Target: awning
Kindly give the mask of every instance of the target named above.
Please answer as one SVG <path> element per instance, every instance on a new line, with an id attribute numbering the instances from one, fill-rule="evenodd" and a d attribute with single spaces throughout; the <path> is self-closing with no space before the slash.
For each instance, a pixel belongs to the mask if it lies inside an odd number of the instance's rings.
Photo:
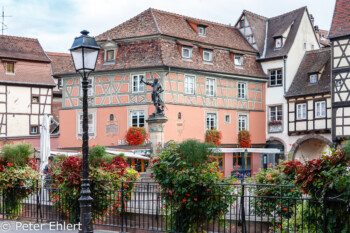
<path id="1" fill-rule="evenodd" d="M 246 149 L 249 152 L 253 153 L 270 154 L 279 154 L 281 151 L 279 149 L 275 148 L 214 148 L 215 152 L 220 153 L 232 153 L 245 152 Z"/>
<path id="2" fill-rule="evenodd" d="M 150 160 L 151 159 L 147 157 L 139 154 L 125 151 L 110 150 L 106 150 L 107 153 L 114 154 L 114 155 L 123 154 L 126 156 L 124 157 L 138 159 L 146 160 Z"/>

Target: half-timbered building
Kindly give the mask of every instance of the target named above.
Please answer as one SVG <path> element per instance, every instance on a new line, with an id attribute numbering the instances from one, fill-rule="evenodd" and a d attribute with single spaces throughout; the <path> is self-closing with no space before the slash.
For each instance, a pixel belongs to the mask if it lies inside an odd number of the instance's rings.
<path id="1" fill-rule="evenodd" d="M 282 150 L 281 155 L 287 155 L 292 148 L 296 139 L 289 136 L 288 123 L 288 104 L 285 96 L 291 85 L 306 51 L 316 50 L 320 48 L 319 42 L 315 33 L 313 22 L 306 7 L 300 8 L 275 17 L 269 18 L 244 10 L 235 26 L 252 46 L 254 47 L 259 54 L 258 60 L 262 66 L 263 70 L 268 77 L 268 81 L 266 89 L 266 119 L 265 123 L 266 131 L 266 147 L 277 148 Z M 272 158 L 268 158 L 268 163 L 275 163 L 276 159 Z"/>
<path id="2" fill-rule="evenodd" d="M 237 146 L 237 135 L 239 130 L 246 129 L 250 131 L 254 147 L 262 147 L 265 142 L 265 125 L 260 123 L 265 120 L 265 86 L 267 78 L 257 60 L 258 52 L 249 44 L 235 27 L 193 18 L 153 9 L 148 10 L 96 37 L 101 48 L 97 63 L 96 71 L 90 75 L 89 108 L 89 127 L 90 143 L 108 146 L 123 146 L 127 129 L 132 126 L 144 127 L 148 128 L 146 120 L 150 114 L 154 112 L 154 107 L 151 102 L 151 90 L 140 82 L 141 78 L 152 83 L 152 78 L 159 78 L 165 91 L 161 95 L 167 107 L 165 111 L 168 121 L 165 125 L 165 142 L 170 140 L 181 141 L 192 138 L 203 141 L 206 129 L 219 129 L 222 133 L 222 146 Z M 69 69 L 63 76 L 63 101 L 60 113 L 60 147 L 65 148 L 81 146 L 82 122 L 80 77 Z M 261 156 L 250 156 L 249 169 L 257 170 L 261 164 Z M 236 164 L 232 155 L 222 158 L 229 167 L 223 166 L 226 175 L 230 174 L 232 166 Z"/>
<path id="3" fill-rule="evenodd" d="M 289 89 L 285 96 L 288 102 L 288 134 L 291 139 L 295 141 L 295 145 L 292 150 L 293 159 L 297 158 L 303 161 L 313 159 L 319 157 L 322 152 L 328 152 L 327 146 L 332 146 L 331 135 L 331 86 L 331 54 L 330 49 L 321 49 L 306 52 L 297 72 Z"/>
<path id="4" fill-rule="evenodd" d="M 337 144 L 350 137 L 350 48 L 350 0 L 337 0 L 336 3 L 331 28 L 329 34 L 329 39 L 331 40 L 332 48 L 332 138 L 334 143 Z"/>
<path id="5" fill-rule="evenodd" d="M 39 147 L 40 128 L 44 114 L 52 115 L 52 91 L 55 86 L 55 83 L 51 76 L 50 67 L 50 60 L 43 50 L 38 40 L 34 39 L 10 36 L 0 36 L 0 60 L 1 64 L 0 69 L 0 137 L 1 143 L 7 143 L 13 141 L 26 141 L 32 143 L 35 147 Z"/>

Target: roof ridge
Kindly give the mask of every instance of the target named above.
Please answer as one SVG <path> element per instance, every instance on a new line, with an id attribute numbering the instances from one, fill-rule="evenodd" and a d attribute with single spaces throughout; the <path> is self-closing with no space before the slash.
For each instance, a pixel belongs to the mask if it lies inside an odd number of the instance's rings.
<path id="1" fill-rule="evenodd" d="M 323 52 L 330 52 L 331 50 L 331 48 L 321 48 L 319 49 L 318 49 L 306 51 L 306 54 L 318 53 Z"/>
<path id="2" fill-rule="evenodd" d="M 287 15 L 302 9 L 305 8 L 303 9 L 307 9 L 307 6 L 303 6 L 303 7 L 298 8 L 294 10 L 287 12 L 283 14 L 272 17 L 268 18 L 270 19 L 273 19 L 279 17 Z"/>
<path id="3" fill-rule="evenodd" d="M 24 37 L 20 36 L 6 35 L 0 35 L 0 37 L 8 37 L 18 39 L 22 39 L 31 40 L 36 41 L 34 40 L 38 41 L 38 39 L 36 38 Z"/>
<path id="4" fill-rule="evenodd" d="M 252 16 L 256 16 L 265 20 L 268 20 L 269 18 L 258 14 L 250 11 L 248 10 L 243 10 L 243 13 L 248 13 L 252 15 Z"/>
<path id="5" fill-rule="evenodd" d="M 146 12 L 151 10 L 151 8 L 149 8 L 147 9 L 131 18 L 130 18 L 122 23 L 117 25 L 117 26 L 114 27 L 96 36 L 97 37 L 98 37 L 104 34 L 108 34 L 111 31 L 122 25 L 123 25 L 137 17 L 138 17 L 143 14 L 146 13 Z"/>
<path id="6" fill-rule="evenodd" d="M 160 29 L 156 18 L 153 13 L 153 9 L 151 8 L 149 8 L 150 11 L 153 19 L 156 25 L 156 27 L 159 33 L 162 34 L 161 30 Z"/>
<path id="7" fill-rule="evenodd" d="M 45 51 L 47 54 L 58 55 L 70 56 L 70 53 L 56 52 Z"/>
<path id="8" fill-rule="evenodd" d="M 225 24 L 212 21 L 201 19 L 196 18 L 184 15 L 183 15 L 176 13 L 166 11 L 153 8 L 149 8 L 157 12 L 164 13 L 175 16 L 180 17 L 184 17 L 185 19 L 189 18 L 187 19 L 193 19 L 198 21 L 202 21 L 208 23 L 215 24 L 219 26 L 224 26 L 230 28 L 235 28 L 234 26 Z"/>

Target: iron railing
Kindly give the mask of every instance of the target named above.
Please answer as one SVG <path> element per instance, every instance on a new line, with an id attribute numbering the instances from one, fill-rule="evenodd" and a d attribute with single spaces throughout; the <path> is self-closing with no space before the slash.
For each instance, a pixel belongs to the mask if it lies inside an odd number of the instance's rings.
<path id="1" fill-rule="evenodd" d="M 201 224 L 201 232 L 300 232 L 350 232 L 350 203 L 345 197 L 334 194 L 333 197 L 326 197 L 319 199 L 313 199 L 305 195 L 293 196 L 288 194 L 297 188 L 291 186 L 249 184 L 244 183 L 236 184 L 216 184 L 220 186 L 230 186 L 230 192 L 221 194 L 203 192 L 198 194 L 198 198 L 215 198 L 215 200 L 230 199 L 231 201 L 223 213 L 218 217 L 209 218 Z M 106 189 L 96 189 L 92 195 L 94 197 L 93 210 L 94 228 L 98 227 L 125 232 L 176 232 L 174 225 L 176 215 L 176 209 L 169 201 L 169 192 L 162 190 L 156 182 L 134 182 L 106 181 L 106 187 L 113 187 Z M 0 216 L 3 220 L 16 218 L 29 220 L 38 222 L 63 221 L 75 222 L 79 221 L 79 204 L 76 197 L 69 196 L 63 190 L 54 188 L 45 188 L 41 180 L 36 180 L 31 188 L 26 188 L 21 186 L 4 189 L 0 189 Z M 16 206 L 13 201 L 17 194 L 28 192 L 28 196 L 19 201 L 20 205 Z M 262 190 L 271 188 L 275 191 L 266 195 L 258 195 Z"/>

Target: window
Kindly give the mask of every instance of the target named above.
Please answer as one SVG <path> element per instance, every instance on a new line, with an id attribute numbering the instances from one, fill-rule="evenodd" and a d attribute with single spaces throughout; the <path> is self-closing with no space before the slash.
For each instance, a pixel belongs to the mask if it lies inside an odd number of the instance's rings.
<path id="1" fill-rule="evenodd" d="M 314 84 L 318 82 L 318 74 L 310 74 L 309 77 L 309 82 L 310 84 Z"/>
<path id="2" fill-rule="evenodd" d="M 198 26 L 198 35 L 205 36 L 206 34 L 206 28 L 203 26 Z"/>
<path id="3" fill-rule="evenodd" d="M 203 60 L 205 61 L 212 62 L 213 58 L 213 56 L 212 58 L 213 52 L 209 50 L 203 50 Z"/>
<path id="4" fill-rule="evenodd" d="M 139 74 L 137 75 L 133 75 L 132 78 L 132 92 L 135 93 L 140 92 L 144 92 L 144 83 L 139 82 L 144 78 L 144 75 L 143 74 Z"/>
<path id="5" fill-rule="evenodd" d="M 181 120 L 182 116 L 181 112 L 178 112 L 178 119 Z"/>
<path id="6" fill-rule="evenodd" d="M 207 113 L 206 120 L 206 129 L 209 130 L 216 129 L 216 120 L 217 118 L 215 113 Z"/>
<path id="7" fill-rule="evenodd" d="M 245 167 L 243 169 L 242 164 L 243 166 L 242 160 L 244 153 L 244 152 L 240 153 L 234 153 L 233 156 L 233 165 L 234 169 L 233 173 L 239 172 L 239 170 L 250 170 L 251 168 L 251 153 L 248 153 L 245 163 Z"/>
<path id="8" fill-rule="evenodd" d="M 342 85 L 342 81 L 340 80 L 336 80 L 335 83 L 336 87 L 341 87 Z"/>
<path id="9" fill-rule="evenodd" d="M 311 50 L 314 50 L 314 46 L 315 45 L 311 44 Z"/>
<path id="10" fill-rule="evenodd" d="M 106 51 L 105 60 L 107 62 L 114 61 L 115 59 L 115 50 L 113 49 L 109 50 L 104 50 Z"/>
<path id="11" fill-rule="evenodd" d="M 206 95 L 209 96 L 214 96 L 215 94 L 215 79 L 208 79 L 210 78 L 206 79 Z"/>
<path id="12" fill-rule="evenodd" d="M 239 24 L 241 25 L 239 25 L 241 29 L 242 28 L 245 26 L 245 22 L 244 19 L 242 19 Z"/>
<path id="13" fill-rule="evenodd" d="M 278 106 L 269 107 L 269 122 L 274 122 L 283 120 L 282 119 L 282 106 L 280 105 Z"/>
<path id="14" fill-rule="evenodd" d="M 307 109 L 306 107 L 306 103 L 300 103 L 302 104 L 297 104 L 296 107 L 296 111 L 297 109 L 296 114 L 297 114 L 296 119 L 299 120 L 305 120 L 306 118 L 306 113 Z"/>
<path id="15" fill-rule="evenodd" d="M 63 78 L 58 78 L 57 81 L 57 85 L 58 89 L 62 89 L 63 85 Z"/>
<path id="16" fill-rule="evenodd" d="M 234 57 L 234 64 L 238 66 L 242 66 L 243 64 L 243 56 L 239 54 L 235 54 Z"/>
<path id="17" fill-rule="evenodd" d="M 93 78 L 88 78 L 88 96 L 93 96 Z M 81 81 L 80 92 L 80 96 L 83 96 L 82 82 Z"/>
<path id="18" fill-rule="evenodd" d="M 185 93 L 188 94 L 194 94 L 194 89 L 195 77 L 193 76 L 186 75 L 185 78 Z"/>
<path id="19" fill-rule="evenodd" d="M 14 70 L 14 62 L 6 62 L 6 73 L 9 74 L 14 74 L 15 73 Z"/>
<path id="20" fill-rule="evenodd" d="M 192 49 L 190 47 L 182 46 L 182 57 L 187 59 L 191 59 L 192 57 Z"/>
<path id="21" fill-rule="evenodd" d="M 308 49 L 307 48 L 307 44 L 305 42 L 304 44 L 304 50 Z"/>
<path id="22" fill-rule="evenodd" d="M 326 117 L 326 102 L 324 101 L 318 101 L 320 102 L 315 102 L 315 118 L 322 118 Z"/>
<path id="23" fill-rule="evenodd" d="M 145 118 L 144 111 L 135 111 L 131 112 L 131 121 L 132 125 L 130 126 L 135 127 L 144 127 L 145 125 Z"/>
<path id="24" fill-rule="evenodd" d="M 282 69 L 277 69 L 273 70 L 270 70 L 269 73 L 269 80 L 270 78 L 269 82 L 270 86 L 281 86 L 282 84 Z"/>
<path id="25" fill-rule="evenodd" d="M 32 96 L 32 103 L 39 103 L 39 97 L 37 96 Z"/>
<path id="26" fill-rule="evenodd" d="M 219 153 L 217 153 L 212 157 L 216 158 L 217 162 L 218 162 L 219 170 L 219 171 L 223 172 L 224 170 L 224 158 L 223 154 Z"/>
<path id="27" fill-rule="evenodd" d="M 239 115 L 238 120 L 238 131 L 245 130 L 249 129 L 248 128 L 247 121 L 247 115 Z"/>
<path id="28" fill-rule="evenodd" d="M 110 121 L 114 121 L 114 115 L 112 114 L 110 114 Z"/>
<path id="29" fill-rule="evenodd" d="M 30 134 L 38 134 L 39 132 L 39 127 L 37 126 L 31 126 L 30 129 Z"/>
<path id="30" fill-rule="evenodd" d="M 246 99 L 246 83 L 238 83 L 238 98 L 242 99 Z"/>
<path id="31" fill-rule="evenodd" d="M 88 115 L 88 132 L 89 134 L 93 134 L 94 132 L 94 114 L 90 113 Z M 83 134 L 83 113 L 80 113 L 78 116 L 78 134 Z"/>
<path id="32" fill-rule="evenodd" d="M 230 114 L 226 114 L 225 117 L 225 123 L 227 124 L 231 123 L 230 116 Z"/>
<path id="33" fill-rule="evenodd" d="M 281 37 L 277 38 L 275 38 L 275 48 L 281 48 L 282 46 L 282 44 L 283 42 Z"/>

